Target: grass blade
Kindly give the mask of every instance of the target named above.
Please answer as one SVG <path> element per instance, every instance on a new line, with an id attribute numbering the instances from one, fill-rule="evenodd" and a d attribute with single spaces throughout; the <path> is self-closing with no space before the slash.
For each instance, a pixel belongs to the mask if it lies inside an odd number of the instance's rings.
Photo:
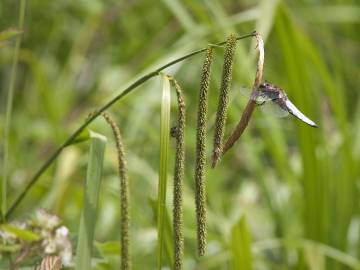
<path id="1" fill-rule="evenodd" d="M 1 198 L 0 202 L 1 204 L 1 218 L 4 219 L 5 214 L 7 210 L 7 183 L 9 146 L 8 142 L 9 140 L 11 120 L 13 101 L 15 84 L 17 72 L 17 66 L 21 41 L 21 35 L 18 35 L 16 39 L 15 49 L 14 54 L 11 71 L 10 80 L 7 98 L 6 111 L 5 125 L 4 140 L 3 142 L 4 146 L 3 173 L 2 177 L 1 190 L 0 194 Z M 21 0 L 20 4 L 19 15 L 19 29 L 22 30 L 23 28 L 25 14 L 26 2 L 25 0 Z"/>
<path id="2" fill-rule="evenodd" d="M 166 75 L 162 75 L 162 102 L 161 107 L 160 130 L 160 166 L 159 170 L 158 193 L 157 209 L 158 215 L 157 222 L 158 242 L 157 255 L 158 265 L 158 269 L 161 269 L 162 265 L 163 246 L 164 238 L 164 230 L 166 214 L 166 192 L 167 180 L 168 158 L 168 154 L 170 130 L 170 83 L 169 79 Z"/>
<path id="3" fill-rule="evenodd" d="M 252 268 L 251 240 L 251 236 L 247 226 L 246 219 L 243 215 L 239 220 L 234 226 L 232 230 L 231 240 L 231 244 L 232 260 L 233 270 L 239 270 L 246 269 L 251 270 Z"/>
<path id="4" fill-rule="evenodd" d="M 322 255 L 332 259 L 346 266 L 351 269 L 358 270 L 360 269 L 360 260 L 352 255 L 328 245 L 324 244 L 320 242 L 307 239 L 291 239 L 291 240 L 283 238 L 274 238 L 255 242 L 252 246 L 254 253 L 258 253 L 280 248 L 283 247 L 297 248 L 303 250 L 308 249 L 308 250 L 312 249 Z"/>
<path id="5" fill-rule="evenodd" d="M 77 246 L 76 269 L 90 269 L 93 244 L 94 233 L 97 216 L 97 207 L 100 188 L 101 179 L 106 141 L 106 137 L 96 133 L 90 132 L 91 141 L 87 172 L 86 180 L 84 190 L 84 200 L 83 211 L 81 217 L 78 242 Z"/>
<path id="6" fill-rule="evenodd" d="M 5 30 L 4 30 L 0 32 L 0 42 L 3 41 L 5 41 L 17 36 L 21 34 L 23 32 L 16 29 L 10 28 Z"/>
<path id="7" fill-rule="evenodd" d="M 38 234 L 26 229 L 20 228 L 11 224 L 3 224 L 1 225 L 0 226 L 0 231 L 10 234 L 14 235 L 17 237 L 16 238 L 29 242 L 37 241 L 41 240 L 41 238 Z"/>
<path id="8" fill-rule="evenodd" d="M 168 208 L 166 207 L 164 213 L 165 211 L 165 218 L 164 216 L 165 222 L 164 229 L 163 246 L 165 251 L 164 256 L 166 260 L 166 263 L 170 266 L 174 265 L 174 256 L 173 251 L 174 243 L 173 238 L 174 240 L 171 219 Z M 158 217 L 157 208 L 157 201 L 152 199 L 149 199 L 149 204 L 153 212 L 155 221 L 156 221 Z"/>

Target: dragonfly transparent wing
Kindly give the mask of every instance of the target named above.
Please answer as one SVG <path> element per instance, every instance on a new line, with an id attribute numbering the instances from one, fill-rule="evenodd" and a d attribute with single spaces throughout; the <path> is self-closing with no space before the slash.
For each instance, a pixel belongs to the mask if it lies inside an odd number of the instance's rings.
<path id="1" fill-rule="evenodd" d="M 279 117 L 284 118 L 282 117 L 287 117 L 289 114 L 289 112 L 283 109 L 277 104 L 271 100 L 272 99 L 264 94 L 259 93 L 259 95 L 257 96 L 255 101 L 260 107 L 263 112 L 272 116 Z M 252 93 L 252 89 L 251 88 L 241 87 L 240 90 L 241 95 L 245 97 L 250 98 Z"/>
<path id="2" fill-rule="evenodd" d="M 250 98 L 252 91 L 252 89 L 250 88 L 244 87 L 240 87 L 240 94 L 245 97 Z"/>
<path id="3" fill-rule="evenodd" d="M 272 100 L 271 99 L 265 95 L 261 94 L 258 94 L 255 101 L 258 105 L 261 105 L 268 101 Z M 245 97 L 250 98 L 252 94 L 252 90 L 251 88 L 241 87 L 240 90 L 240 94 Z"/>
<path id="4" fill-rule="evenodd" d="M 260 107 L 263 112 L 269 115 L 278 117 L 283 118 L 289 116 L 289 112 L 281 108 L 279 105 L 272 101 L 267 101 L 269 102 L 266 102 L 262 105 Z"/>

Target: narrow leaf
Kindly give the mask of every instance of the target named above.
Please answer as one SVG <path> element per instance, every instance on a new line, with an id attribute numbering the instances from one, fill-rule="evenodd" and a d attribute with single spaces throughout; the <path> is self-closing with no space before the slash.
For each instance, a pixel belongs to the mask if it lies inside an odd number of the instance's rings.
<path id="1" fill-rule="evenodd" d="M 106 137 L 103 136 L 90 131 L 90 136 L 91 140 L 89 158 L 88 162 L 87 175 L 84 188 L 84 202 L 83 211 L 81 216 L 76 260 L 76 269 L 90 269 L 95 226 L 97 217 L 97 209 L 100 187 L 106 141 Z"/>
<path id="2" fill-rule="evenodd" d="M 241 270 L 245 269 L 249 270 L 253 269 L 252 266 L 251 243 L 251 238 L 250 233 L 248 229 L 245 216 L 242 216 L 239 220 L 234 226 L 232 230 L 231 240 L 231 244 L 232 260 L 233 270 Z"/>
<path id="3" fill-rule="evenodd" d="M 170 132 L 170 83 L 169 79 L 166 75 L 162 75 L 162 101 L 161 108 L 160 131 L 160 166 L 159 170 L 158 193 L 157 209 L 158 215 L 157 220 L 158 242 L 157 256 L 158 264 L 158 269 L 160 270 L 162 266 L 163 247 L 165 222 L 166 198 L 167 175 L 168 163 L 169 134 Z"/>
<path id="4" fill-rule="evenodd" d="M 10 28 L 5 30 L 4 30 L 0 32 L 0 41 L 4 41 L 12 38 L 22 33 L 23 32 L 13 28 Z"/>
<path id="5" fill-rule="evenodd" d="M 170 266 L 174 265 L 174 259 L 173 248 L 174 246 L 172 224 L 171 225 L 171 220 L 168 208 L 166 206 L 165 213 L 165 222 L 163 236 L 163 246 L 165 250 L 165 254 L 164 254 L 167 264 Z M 151 199 L 150 198 L 149 203 L 153 211 L 155 220 L 157 220 L 158 216 L 157 209 L 157 204 L 156 200 Z"/>
<path id="6" fill-rule="evenodd" d="M 19 239 L 30 242 L 36 241 L 40 240 L 41 237 L 37 234 L 29 230 L 22 229 L 13 225 L 9 224 L 4 224 L 0 225 L 0 230 L 14 235 Z"/>
<path id="7" fill-rule="evenodd" d="M 0 253 L 4 252 L 8 252 L 10 253 L 18 251 L 22 248 L 22 245 L 18 244 L 10 244 L 4 245 L 6 244 L 0 244 Z"/>
<path id="8" fill-rule="evenodd" d="M 3 154 L 2 181 L 0 187 L 0 197 L 1 195 L 0 204 L 1 218 L 5 220 L 6 219 L 5 215 L 7 210 L 7 181 L 9 170 L 8 166 L 9 164 L 9 139 L 11 135 L 10 128 L 11 130 L 11 123 L 13 106 L 13 102 L 16 84 L 17 72 L 17 68 L 20 48 L 21 46 L 21 36 L 17 36 L 14 52 L 14 56 L 13 58 L 7 94 L 6 109 L 4 131 L 4 136 L 2 142 L 4 146 L 3 149 Z M 20 3 L 19 14 L 19 18 L 18 25 L 19 29 L 23 29 L 25 14 L 26 4 L 26 0 L 21 0 Z"/>
<path id="9" fill-rule="evenodd" d="M 106 242 L 102 242 L 104 243 L 96 242 L 95 243 L 96 248 L 100 254 L 104 257 L 111 256 L 118 256 L 118 253 L 119 255 L 121 251 L 120 242 L 116 241 L 110 241 Z"/>
<path id="10" fill-rule="evenodd" d="M 85 129 L 87 130 L 82 131 L 71 143 L 66 146 L 68 146 L 84 142 L 89 140 L 90 138 L 89 130 Z"/>

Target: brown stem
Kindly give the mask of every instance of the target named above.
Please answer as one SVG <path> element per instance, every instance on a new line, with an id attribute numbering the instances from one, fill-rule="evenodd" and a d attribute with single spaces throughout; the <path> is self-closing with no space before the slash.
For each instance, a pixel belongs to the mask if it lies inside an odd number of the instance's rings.
<path id="1" fill-rule="evenodd" d="M 240 120 L 235 129 L 226 142 L 223 147 L 221 155 L 224 155 L 234 144 L 240 137 L 249 123 L 251 116 L 256 106 L 256 102 L 252 99 L 253 95 L 258 88 L 261 83 L 263 74 L 264 56 L 264 43 L 262 38 L 259 33 L 255 33 L 255 37 L 257 42 L 257 47 L 259 52 L 259 56 L 257 66 L 256 74 L 253 87 L 253 92 L 242 115 Z"/>
<path id="2" fill-rule="evenodd" d="M 224 145 L 222 155 L 224 155 L 233 145 L 239 138 L 242 134 L 248 124 L 252 114 L 256 106 L 256 104 L 253 100 L 249 100 L 239 122 L 234 131 L 230 136 Z"/>

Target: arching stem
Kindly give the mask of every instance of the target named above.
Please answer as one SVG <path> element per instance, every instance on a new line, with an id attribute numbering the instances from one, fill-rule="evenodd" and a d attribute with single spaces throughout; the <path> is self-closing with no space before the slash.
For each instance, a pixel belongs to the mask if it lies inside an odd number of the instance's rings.
<path id="1" fill-rule="evenodd" d="M 47 169 L 56 159 L 60 154 L 65 147 L 71 144 L 86 127 L 93 121 L 103 112 L 110 107 L 115 103 L 123 98 L 138 87 L 153 77 L 157 76 L 159 72 L 175 64 L 185 60 L 195 55 L 205 52 L 208 48 L 204 48 L 190 53 L 174 60 L 143 76 L 136 81 L 125 89 L 118 95 L 97 110 L 60 146 L 55 151 L 50 157 L 38 170 L 30 180 L 24 189 L 16 199 L 6 213 L 5 218 L 9 218 L 12 214 L 16 208 L 24 198 L 28 192 L 37 181 L 40 177 Z M 253 33 L 238 37 L 237 36 L 237 40 L 243 39 L 255 36 L 257 32 L 253 32 Z M 215 45 L 221 45 L 225 44 L 225 42 L 220 42 Z"/>

